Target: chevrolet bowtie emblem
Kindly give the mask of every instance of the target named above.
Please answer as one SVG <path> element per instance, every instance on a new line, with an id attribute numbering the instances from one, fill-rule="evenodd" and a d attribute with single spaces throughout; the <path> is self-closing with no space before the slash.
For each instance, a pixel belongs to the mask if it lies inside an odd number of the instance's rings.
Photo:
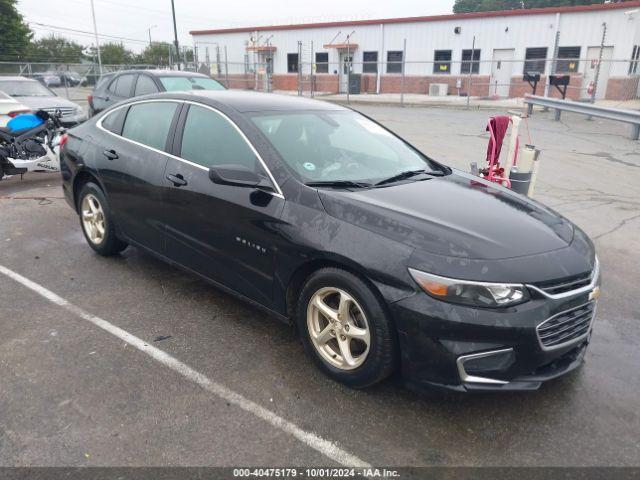
<path id="1" fill-rule="evenodd" d="M 601 291 L 600 290 L 600 286 L 596 287 L 589 293 L 589 300 L 598 300 L 600 296 Z"/>

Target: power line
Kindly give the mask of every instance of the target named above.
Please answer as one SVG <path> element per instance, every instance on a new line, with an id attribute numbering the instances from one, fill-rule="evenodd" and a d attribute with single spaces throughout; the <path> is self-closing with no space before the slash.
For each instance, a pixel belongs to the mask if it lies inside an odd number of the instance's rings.
<path id="1" fill-rule="evenodd" d="M 92 32 L 64 27 L 36 22 L 28 22 L 28 23 L 44 27 L 53 28 L 53 29 L 84 34 L 88 34 L 94 37 L 94 33 Z M 121 40 L 126 40 L 132 42 L 136 42 L 146 44 L 148 43 L 147 40 L 136 39 L 125 37 L 103 34 L 98 34 L 99 37 L 109 38 Z"/>

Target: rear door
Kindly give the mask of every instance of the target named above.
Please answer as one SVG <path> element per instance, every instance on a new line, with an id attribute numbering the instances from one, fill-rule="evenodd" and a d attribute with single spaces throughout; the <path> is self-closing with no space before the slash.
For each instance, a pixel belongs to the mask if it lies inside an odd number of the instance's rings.
<path id="1" fill-rule="evenodd" d="M 209 107 L 186 103 L 177 128 L 173 152 L 175 156 L 168 160 L 164 176 L 165 190 L 163 211 L 166 228 L 166 251 L 169 258 L 229 287 L 247 297 L 267 305 L 272 305 L 272 293 L 276 238 L 274 224 L 278 222 L 285 200 L 280 193 L 270 193 L 252 188 L 215 184 L 209 179 L 209 166 L 234 164 L 247 167 L 266 177 L 269 175 L 257 152 L 231 120 L 219 111 Z"/>
<path id="2" fill-rule="evenodd" d="M 101 111 L 114 104 L 132 97 L 136 74 L 124 74 L 116 76 L 105 88 L 100 90 L 93 98 L 96 111 Z"/>
<path id="3" fill-rule="evenodd" d="M 108 114 L 98 122 L 104 133 L 98 153 L 101 157 L 99 169 L 109 202 L 118 226 L 128 238 L 159 253 L 163 253 L 164 247 L 162 221 L 161 217 L 163 176 L 168 157 L 166 152 L 171 143 L 181 103 L 177 101 L 146 101 L 120 108 Z"/>

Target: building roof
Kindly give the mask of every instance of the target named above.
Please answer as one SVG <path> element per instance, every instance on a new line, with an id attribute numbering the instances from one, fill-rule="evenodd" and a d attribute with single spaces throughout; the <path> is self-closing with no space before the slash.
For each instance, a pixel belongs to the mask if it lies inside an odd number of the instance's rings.
<path id="1" fill-rule="evenodd" d="M 586 12 L 619 9 L 625 9 L 640 7 L 640 0 L 634 0 L 620 3 L 599 4 L 589 5 L 512 10 L 467 13 L 440 15 L 394 18 L 363 20 L 279 25 L 243 27 L 203 30 L 193 30 L 188 33 L 192 35 L 199 35 L 248 32 L 283 30 L 293 30 L 332 27 L 372 25 L 404 23 L 427 22 L 484 18 L 563 13 Z"/>

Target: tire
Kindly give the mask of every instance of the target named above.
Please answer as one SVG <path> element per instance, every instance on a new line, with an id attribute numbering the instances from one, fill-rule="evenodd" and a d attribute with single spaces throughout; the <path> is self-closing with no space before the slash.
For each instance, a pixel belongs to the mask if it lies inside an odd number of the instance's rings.
<path id="1" fill-rule="evenodd" d="M 83 185 L 78 196 L 78 210 L 81 227 L 86 240 L 90 247 L 99 254 L 103 256 L 112 256 L 118 254 L 127 247 L 128 244 L 117 238 L 112 216 L 106 198 L 104 194 L 98 185 L 92 182 L 89 182 Z"/>
<path id="2" fill-rule="evenodd" d="M 337 268 L 324 268 L 312 274 L 303 287 L 297 305 L 295 318 L 299 333 L 305 349 L 322 371 L 333 379 L 353 388 L 364 388 L 380 382 L 390 375 L 396 368 L 398 350 L 395 329 L 383 305 L 370 288 L 357 276 Z M 348 345 L 348 355 L 343 355 L 345 345 Z M 339 307 L 345 299 L 345 309 Z M 322 304 L 322 308 L 317 307 L 319 299 Z M 368 335 L 362 331 L 368 331 Z"/>

